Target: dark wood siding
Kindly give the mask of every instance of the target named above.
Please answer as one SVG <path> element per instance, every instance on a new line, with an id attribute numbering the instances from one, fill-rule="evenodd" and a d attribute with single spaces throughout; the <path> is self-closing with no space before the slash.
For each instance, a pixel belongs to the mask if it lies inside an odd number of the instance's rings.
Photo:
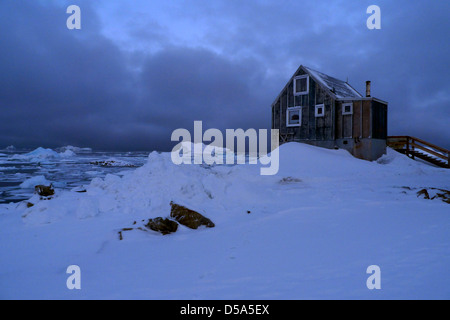
<path id="1" fill-rule="evenodd" d="M 387 139 L 387 105 L 384 104 L 374 100 L 372 102 L 372 138 L 377 139 Z"/>
<path id="2" fill-rule="evenodd" d="M 358 138 L 362 137 L 362 101 L 354 101 L 353 104 L 353 137 Z"/>
<path id="3" fill-rule="evenodd" d="M 278 100 L 272 107 L 272 128 L 276 129 L 280 129 L 280 100 Z"/>
<path id="4" fill-rule="evenodd" d="M 335 123 L 335 138 L 337 139 L 341 139 L 342 137 L 342 102 L 338 101 L 335 104 L 335 118 L 336 116 Z"/>
<path id="5" fill-rule="evenodd" d="M 370 138 L 371 136 L 371 101 L 369 100 L 364 100 L 362 103 L 363 115 L 362 119 L 363 127 L 363 138 Z"/>
<path id="6" fill-rule="evenodd" d="M 298 95 L 294 95 L 294 87 L 293 80 L 296 76 L 305 74 L 304 70 L 300 69 L 288 83 L 272 106 L 272 127 L 280 130 L 280 136 L 283 136 L 283 141 L 296 141 L 309 140 L 313 143 L 315 141 L 332 141 L 336 139 L 355 138 L 365 138 L 386 139 L 387 135 L 387 105 L 375 99 L 370 98 L 366 99 L 345 101 L 339 100 L 334 100 L 327 90 L 309 76 L 309 90 L 307 94 Z M 301 107 L 301 126 L 287 127 L 287 109 L 294 107 Z M 345 102 L 352 102 L 353 106 L 353 114 L 349 115 L 342 115 L 342 104 Z M 316 105 L 323 105 L 324 109 L 323 116 L 316 117 L 315 112 Z"/>

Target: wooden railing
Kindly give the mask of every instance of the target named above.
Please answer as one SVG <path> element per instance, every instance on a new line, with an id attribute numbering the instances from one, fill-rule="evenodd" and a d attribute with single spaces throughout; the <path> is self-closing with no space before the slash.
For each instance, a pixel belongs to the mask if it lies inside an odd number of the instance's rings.
<path id="1" fill-rule="evenodd" d="M 436 158 L 436 164 L 443 163 L 442 167 L 450 168 L 450 151 L 425 141 L 421 139 L 410 136 L 389 136 L 387 139 L 387 145 L 392 148 L 402 152 L 412 157 L 422 155 L 415 150 L 418 149 L 427 157 L 427 154 L 431 155 Z M 432 158 L 430 155 L 423 160 L 429 160 L 426 158 Z"/>

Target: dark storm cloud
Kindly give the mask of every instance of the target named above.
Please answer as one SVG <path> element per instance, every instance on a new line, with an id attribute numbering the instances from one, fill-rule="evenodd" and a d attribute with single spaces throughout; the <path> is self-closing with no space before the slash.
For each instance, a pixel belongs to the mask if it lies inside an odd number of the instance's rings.
<path id="1" fill-rule="evenodd" d="M 94 32 L 87 32 L 80 36 L 67 29 L 65 9 L 53 6 L 42 6 L 35 2 L 29 2 L 25 5 L 21 2 L 6 1 L 1 4 L 2 8 L 0 45 L 2 49 L 0 67 L 0 75 L 1 131 L 0 144 L 15 144 L 23 146 L 49 145 L 53 146 L 71 142 L 101 146 L 105 138 L 104 131 L 114 122 L 131 99 L 132 78 L 124 66 L 122 53 L 109 41 Z M 97 27 L 94 12 L 86 5 L 83 12 L 87 22 L 85 28 L 91 30 Z M 107 111 L 114 110 L 115 116 Z"/>
<path id="2" fill-rule="evenodd" d="M 178 127 L 192 129 L 194 120 L 202 120 L 205 128 L 268 128 L 270 124 L 270 104 L 299 65 L 303 64 L 350 82 L 360 92 L 364 92 L 364 80 L 372 80 L 372 95 L 389 102 L 389 133 L 415 135 L 449 148 L 449 83 L 445 71 L 449 64 L 447 2 L 378 1 L 382 11 L 382 30 L 367 30 L 366 25 L 368 1 L 208 1 L 200 5 L 195 1 L 160 3 L 144 1 L 129 2 L 75 1 L 82 9 L 82 30 L 67 30 L 65 10 L 69 2 L 7 1 L 0 2 L 0 148 L 7 145 L 56 147 L 68 144 L 104 149 L 140 150 L 169 150 L 171 132 Z"/>
<path id="3" fill-rule="evenodd" d="M 267 96 L 254 89 L 258 87 L 264 91 L 263 74 L 260 74 L 260 67 L 253 62 L 245 60 L 236 62 L 231 62 L 216 54 L 203 49 L 173 48 L 168 48 L 150 57 L 145 63 L 141 76 L 141 83 L 144 88 L 142 104 L 154 107 L 143 109 L 139 115 L 140 119 L 166 123 L 172 127 L 182 126 L 187 121 L 202 120 L 217 128 L 232 127 L 241 118 L 245 118 L 247 123 L 255 125 L 264 125 L 261 113 L 250 114 L 258 109 L 265 107 Z"/>
<path id="4" fill-rule="evenodd" d="M 8 17 L 2 24 L 4 33 L 1 38 L 2 56 L 0 65 L 1 105 L 2 112 L 0 120 L 0 145 L 37 146 L 41 145 L 54 147 L 69 144 L 105 149 L 165 149 L 169 148 L 171 131 L 179 127 L 192 128 L 194 120 L 203 120 L 206 126 L 222 128 L 233 127 L 233 122 L 255 126 L 268 126 L 270 113 L 250 113 L 261 106 L 268 110 L 262 95 L 252 93 L 252 81 L 259 71 L 251 61 L 232 62 L 207 50 L 178 47 L 168 47 L 155 54 L 148 54 L 139 60 L 142 64 L 136 72 L 132 54 L 123 52 L 111 41 L 101 35 L 96 15 L 87 3 L 83 8 L 83 21 L 91 21 L 91 25 L 83 26 L 83 34 L 68 30 L 65 26 L 66 13 L 61 8 L 30 3 L 24 6 L 8 2 L 3 4 L 2 12 L 8 12 Z M 243 122 L 238 119 L 252 117 Z"/>

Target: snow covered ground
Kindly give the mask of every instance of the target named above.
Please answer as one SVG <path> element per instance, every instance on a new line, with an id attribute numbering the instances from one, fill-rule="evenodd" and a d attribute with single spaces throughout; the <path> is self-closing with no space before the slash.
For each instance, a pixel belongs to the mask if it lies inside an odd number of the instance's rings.
<path id="1" fill-rule="evenodd" d="M 260 176 L 259 165 L 212 166 L 172 164 L 169 153 L 150 153 L 146 165 L 126 172 L 120 176 L 109 174 L 104 178 L 95 178 L 85 186 L 86 192 L 58 190 L 52 200 L 42 200 L 36 195 L 27 201 L 0 205 L 0 298 L 5 299 L 371 299 L 450 299 L 450 215 L 449 204 L 439 198 L 425 199 L 416 193 L 425 188 L 450 189 L 450 171 L 419 163 L 391 150 L 377 162 L 358 160 L 343 150 L 329 150 L 296 143 L 289 143 L 280 146 L 280 170 L 276 176 Z M 118 231 L 150 218 L 169 216 L 171 201 L 197 211 L 213 221 L 216 227 L 193 230 L 182 226 L 174 234 L 164 235 L 151 231 L 132 230 L 123 233 L 123 240 L 119 240 Z M 377 264 L 381 270 L 381 290 L 368 290 L 366 268 Z M 81 289 L 68 290 L 66 268 L 71 265 L 79 265 L 81 272 Z"/>

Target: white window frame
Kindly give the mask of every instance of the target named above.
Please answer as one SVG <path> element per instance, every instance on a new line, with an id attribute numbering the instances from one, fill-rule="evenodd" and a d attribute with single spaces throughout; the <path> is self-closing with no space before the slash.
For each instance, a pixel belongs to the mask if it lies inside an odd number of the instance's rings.
<path id="1" fill-rule="evenodd" d="M 297 106 L 293 107 L 287 108 L 286 115 L 286 126 L 289 127 L 297 127 L 301 126 L 302 120 L 302 107 L 300 106 Z M 296 111 L 298 110 L 299 112 L 299 123 L 297 124 L 290 124 L 289 121 L 289 115 L 291 111 Z"/>
<path id="2" fill-rule="evenodd" d="M 323 104 L 318 104 L 320 105 L 315 105 L 315 117 L 324 117 L 325 111 L 325 105 Z M 322 108 L 322 113 L 320 114 L 318 113 L 318 109 L 321 108 Z"/>
<path id="3" fill-rule="evenodd" d="M 309 75 L 302 75 L 294 77 L 293 88 L 294 96 L 303 95 L 308 94 L 309 92 Z M 296 84 L 298 79 L 303 79 L 306 78 L 306 91 L 297 92 L 296 88 Z"/>
<path id="4" fill-rule="evenodd" d="M 353 103 L 349 102 L 351 103 L 342 103 L 342 115 L 352 115 L 353 113 Z M 345 112 L 345 108 L 346 106 L 350 106 L 350 110 L 349 112 Z"/>

